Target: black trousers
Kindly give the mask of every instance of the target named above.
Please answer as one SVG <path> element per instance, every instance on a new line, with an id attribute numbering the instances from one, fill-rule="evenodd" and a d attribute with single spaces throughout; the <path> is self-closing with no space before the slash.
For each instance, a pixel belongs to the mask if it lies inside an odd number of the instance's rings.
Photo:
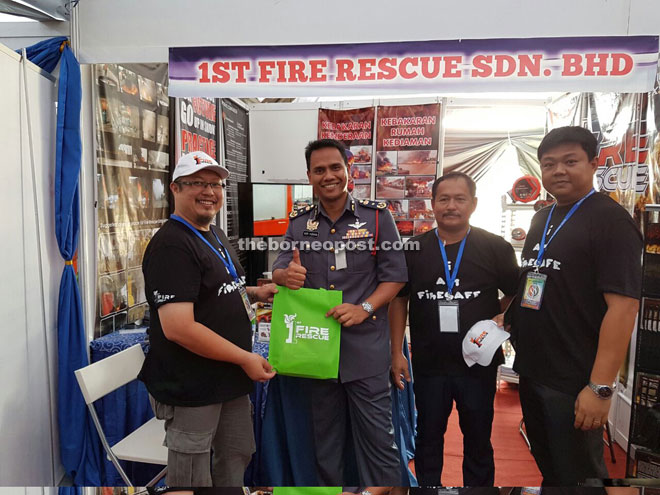
<path id="1" fill-rule="evenodd" d="M 584 431 L 574 428 L 575 415 L 574 410 L 576 396 L 555 390 L 532 380 L 520 376 L 519 391 L 525 426 L 533 455 L 543 477 L 543 486 L 575 486 L 589 478 L 609 478 L 608 472 L 603 457 L 603 429 Z"/>
<path id="2" fill-rule="evenodd" d="M 342 383 L 332 380 L 314 380 L 309 383 L 312 399 L 312 409 L 315 455 L 320 484 L 328 486 L 341 486 L 345 484 L 344 468 L 345 460 L 344 455 L 349 424 L 354 447 L 359 485 L 364 486 L 398 486 L 401 481 L 401 467 L 398 450 L 394 440 L 394 432 L 392 422 L 391 388 L 388 370 L 382 374 L 346 383 Z"/>
<path id="3" fill-rule="evenodd" d="M 455 401 L 459 416 L 459 422 L 463 437 L 464 456 L 463 461 L 463 486 L 494 486 L 494 463 L 492 446 L 490 441 L 493 417 L 493 404 L 496 387 L 495 374 L 487 377 L 453 376 L 425 376 L 417 374 L 414 381 L 415 400 L 418 413 L 415 465 L 419 486 L 442 486 L 441 478 L 443 466 L 444 437 L 448 421 Z"/>

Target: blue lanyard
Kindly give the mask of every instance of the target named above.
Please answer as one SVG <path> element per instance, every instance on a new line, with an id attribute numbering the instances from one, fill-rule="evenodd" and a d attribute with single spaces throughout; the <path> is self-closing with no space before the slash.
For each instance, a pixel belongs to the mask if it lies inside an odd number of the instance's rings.
<path id="1" fill-rule="evenodd" d="M 440 239 L 437 228 L 435 230 L 442 256 L 444 264 L 446 283 L 449 294 L 452 294 L 453 289 L 458 273 L 459 267 L 462 257 L 467 238 L 470 232 L 471 228 L 469 228 L 465 236 L 461 242 L 452 274 L 449 270 L 449 265 L 445 248 L 443 241 Z"/>
<path id="2" fill-rule="evenodd" d="M 555 230 L 547 243 L 545 241 L 551 218 L 557 203 L 553 205 L 548 216 L 542 236 L 539 248 L 539 251 L 536 262 L 536 270 L 540 267 L 546 248 L 564 225 L 575 212 L 588 197 L 595 193 L 595 190 L 592 188 L 589 193 L 582 198 L 575 204 L 573 206 Z"/>
<path id="3" fill-rule="evenodd" d="M 222 250 L 224 250 L 225 256 L 222 255 L 201 233 L 188 222 L 184 219 L 176 215 L 172 214 L 170 218 L 181 223 L 187 227 L 206 244 L 210 247 L 213 252 L 220 258 L 229 273 L 235 281 L 240 281 L 234 264 L 228 252 L 220 240 L 215 232 L 211 229 L 212 233 L 221 247 Z"/>

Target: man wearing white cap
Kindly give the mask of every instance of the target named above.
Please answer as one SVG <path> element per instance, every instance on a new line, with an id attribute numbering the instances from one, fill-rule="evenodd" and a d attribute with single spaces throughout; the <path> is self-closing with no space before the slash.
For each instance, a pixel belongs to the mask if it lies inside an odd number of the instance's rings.
<path id="1" fill-rule="evenodd" d="M 513 249 L 505 240 L 484 230 L 470 226 L 469 220 L 477 205 L 476 183 L 464 173 L 451 172 L 437 179 L 432 188 L 432 205 L 438 228 L 411 239 L 419 244 L 419 250 L 405 250 L 409 282 L 390 305 L 390 321 L 392 336 L 392 376 L 398 387 L 404 389 L 403 375 L 409 382 L 406 360 L 402 353 L 403 336 L 409 307 L 415 399 L 418 415 L 415 466 L 420 486 L 442 486 L 444 435 L 452 408 L 455 400 L 464 439 L 463 481 L 464 486 L 494 486 L 493 450 L 490 441 L 497 366 L 504 361 L 501 347 L 487 345 L 494 352 L 476 358 L 468 356 L 470 367 L 463 356 L 462 344 L 468 330 L 478 321 L 492 318 L 500 312 L 498 289 L 508 296 L 515 293 L 519 272 Z M 484 345 L 483 329 L 476 337 L 479 345 Z"/>
<path id="2" fill-rule="evenodd" d="M 146 249 L 142 265 L 145 281 L 145 290 L 151 313 L 151 325 L 149 329 L 150 348 L 139 377 L 146 385 L 157 417 L 165 420 L 168 466 L 167 481 L 170 486 L 240 486 L 247 466 L 255 449 L 249 397 L 254 380 L 265 381 L 275 376 L 269 363 L 259 355 L 251 352 L 251 301 L 269 301 L 277 290 L 273 284 L 260 287 L 246 287 L 244 272 L 224 232 L 210 224 L 223 205 L 224 180 L 230 173 L 204 152 L 194 152 L 182 156 L 175 169 L 170 189 L 174 197 L 175 209 L 172 216 L 154 236 Z"/>

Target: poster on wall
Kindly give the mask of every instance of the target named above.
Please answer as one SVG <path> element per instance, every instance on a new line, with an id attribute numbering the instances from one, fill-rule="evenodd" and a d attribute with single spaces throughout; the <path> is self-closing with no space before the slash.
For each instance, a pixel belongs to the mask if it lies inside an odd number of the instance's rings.
<path id="1" fill-rule="evenodd" d="M 648 94 L 639 94 L 594 93 L 589 95 L 590 129 L 598 138 L 598 168 L 596 172 L 597 187 L 599 191 L 606 193 L 618 202 L 633 215 L 639 226 L 642 222 L 641 213 L 646 203 L 650 202 L 649 168 L 647 162 L 650 144 L 649 139 L 647 121 Z"/>
<path id="2" fill-rule="evenodd" d="M 215 99 L 196 97 L 192 98 L 176 98 L 177 109 L 175 159 L 175 164 L 181 155 L 195 151 L 202 151 L 217 160 L 217 103 Z"/>
<path id="3" fill-rule="evenodd" d="M 238 255 L 242 265 L 247 267 L 247 252 L 239 249 L 239 211 L 238 182 L 248 182 L 249 147 L 248 131 L 248 111 L 237 103 L 229 99 L 221 99 L 220 103 L 222 119 L 223 133 L 224 164 L 230 172 L 225 193 L 225 206 L 227 214 L 227 226 L 226 233 L 228 238 Z"/>
<path id="4" fill-rule="evenodd" d="M 96 133 L 98 244 L 98 273 L 96 337 L 130 326 L 140 326 L 147 310 L 141 266 L 143 253 L 150 239 L 167 218 L 170 157 L 170 101 L 167 95 L 167 66 L 162 64 L 138 65 L 98 64 L 93 67 Z"/>
<path id="5" fill-rule="evenodd" d="M 376 199 L 386 201 L 402 238 L 421 234 L 434 228 L 434 217 L 431 203 L 432 185 L 437 175 L 441 104 L 435 104 L 400 106 L 379 106 L 378 110 L 374 166 Z"/>
<path id="6" fill-rule="evenodd" d="M 333 139 L 343 142 L 349 154 L 349 190 L 356 199 L 371 199 L 373 143 L 373 135 L 375 108 L 371 107 L 346 110 L 319 109 L 318 128 L 318 139 Z"/>
<path id="7" fill-rule="evenodd" d="M 657 178 L 657 161 L 654 153 L 657 133 L 654 115 L 654 104 L 646 94 L 614 93 L 566 94 L 550 104 L 548 110 L 548 121 L 551 128 L 567 125 L 576 125 L 585 127 L 594 133 L 598 141 L 598 167 L 596 173 L 596 189 L 601 192 L 607 194 L 621 204 L 635 219 L 640 226 L 644 205 L 659 200 L 654 178 Z"/>
<path id="8" fill-rule="evenodd" d="M 647 158 L 649 191 L 648 194 L 648 203 L 655 204 L 660 204 L 660 85 L 656 81 L 656 88 L 649 98 L 649 106 L 647 112 L 649 151 Z"/>

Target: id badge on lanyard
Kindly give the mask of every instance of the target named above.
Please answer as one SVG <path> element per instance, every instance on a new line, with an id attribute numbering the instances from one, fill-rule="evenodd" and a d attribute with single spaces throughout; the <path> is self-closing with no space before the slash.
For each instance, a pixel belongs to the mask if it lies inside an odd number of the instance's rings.
<path id="1" fill-rule="evenodd" d="M 527 308 L 535 310 L 539 310 L 541 306 L 546 283 L 548 276 L 545 274 L 534 271 L 530 271 L 526 274 L 524 289 L 521 301 L 521 307 Z"/>
<path id="2" fill-rule="evenodd" d="M 459 302 L 451 300 L 448 296 L 448 300 L 438 301 L 438 313 L 439 329 L 441 333 L 459 333 Z M 452 295 L 467 238 L 470 232 L 469 228 L 460 245 L 454 267 L 454 271 L 450 272 L 449 265 L 444 243 L 441 239 L 436 228 L 436 235 L 443 260 L 448 293 Z"/>
<path id="3" fill-rule="evenodd" d="M 438 310 L 440 330 L 441 333 L 459 333 L 459 306 L 458 302 L 452 301 L 440 301 L 438 304 Z"/>
<path id="4" fill-rule="evenodd" d="M 566 223 L 588 197 L 595 193 L 595 189 L 591 189 L 587 194 L 574 204 L 552 234 L 546 243 L 546 238 L 551 219 L 557 203 L 553 205 L 548 215 L 539 245 L 539 252 L 535 263 L 536 269 L 526 273 L 524 289 L 521 300 L 521 307 L 536 310 L 540 310 L 548 276 L 548 275 L 539 272 L 539 268 L 542 264 L 547 247 Z"/>
<path id="5" fill-rule="evenodd" d="M 204 236 L 187 221 L 181 217 L 171 214 L 170 218 L 183 224 L 194 234 L 211 249 L 214 254 L 220 259 L 228 273 L 238 287 L 239 292 L 247 314 L 251 322 L 253 331 L 256 326 L 256 313 L 251 304 L 245 287 L 238 276 L 236 269 L 228 251 L 224 247 L 221 241 L 215 233 L 211 230 L 212 233 L 221 248 L 217 250 Z"/>
<path id="6" fill-rule="evenodd" d="M 244 285 L 239 285 L 239 292 L 245 308 L 247 315 L 254 327 L 256 323 L 256 313 L 250 301 L 248 296 L 247 291 Z"/>

